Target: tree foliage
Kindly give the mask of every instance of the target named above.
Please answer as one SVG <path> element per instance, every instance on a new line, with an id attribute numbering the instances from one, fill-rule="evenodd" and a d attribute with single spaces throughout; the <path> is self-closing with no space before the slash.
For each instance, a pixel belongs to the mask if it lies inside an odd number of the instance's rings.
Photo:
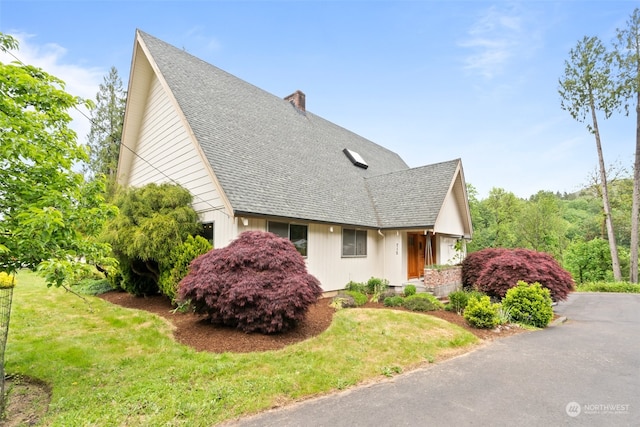
<path id="1" fill-rule="evenodd" d="M 116 68 L 112 66 L 108 75 L 104 77 L 103 83 L 99 85 L 99 91 L 96 95 L 95 108 L 91 110 L 91 128 L 87 138 L 87 143 L 89 147 L 89 160 L 84 169 L 92 176 L 105 176 L 112 189 L 114 185 L 123 125 L 126 100 L 126 94 Z"/>
<path id="2" fill-rule="evenodd" d="M 554 301 L 565 300 L 574 287 L 573 279 L 569 273 L 561 267 L 551 255 L 541 252 L 525 249 L 504 250 L 497 252 L 493 249 L 488 249 L 474 253 L 474 267 L 480 271 L 477 278 L 473 284 L 474 288 L 491 296 L 500 299 L 504 297 L 509 289 L 517 285 L 520 280 L 530 283 L 538 282 L 550 291 Z M 478 269 L 485 251 L 487 251 L 486 261 L 482 267 Z M 465 266 L 463 262 L 463 277 L 469 277 L 469 273 L 465 271 Z"/>
<path id="3" fill-rule="evenodd" d="M 621 281 L 621 273 L 614 230 L 611 215 L 605 164 L 597 118 L 597 112 L 604 113 L 605 118 L 609 118 L 613 112 L 621 107 L 621 92 L 612 76 L 612 56 L 598 38 L 585 36 L 570 52 L 570 59 L 565 62 L 565 72 L 559 83 L 562 109 L 568 111 L 574 119 L 580 122 L 587 122 L 587 128 L 595 137 L 600 176 L 600 181 L 606 225 L 611 254 L 614 280 Z"/>
<path id="4" fill-rule="evenodd" d="M 553 193 L 541 191 L 530 198 L 529 203 L 524 203 L 518 221 L 517 232 L 521 241 L 525 243 L 524 247 L 553 254 L 559 258 L 561 258 L 563 246 L 563 241 L 568 226 L 567 222 L 563 219 L 562 213 L 563 207 L 560 201 Z"/>
<path id="5" fill-rule="evenodd" d="M 102 238 L 111 245 L 115 254 L 119 260 L 122 277 L 121 287 L 129 292 L 138 295 L 158 292 L 158 284 L 163 271 L 172 267 L 172 252 L 174 248 L 183 244 L 189 236 L 197 233 L 201 227 L 196 213 L 191 206 L 192 196 L 187 190 L 177 185 L 164 183 L 166 184 L 149 184 L 143 187 L 126 189 L 116 196 L 115 202 L 121 213 L 108 223 Z"/>
<path id="6" fill-rule="evenodd" d="M 304 260 L 290 241 L 279 237 L 274 234 L 258 231 L 248 231 L 243 233 L 226 247 L 213 250 L 199 257 L 192 262 L 189 273 L 181 282 L 179 288 L 179 299 L 190 300 L 197 313 L 208 314 L 213 322 L 236 327 L 246 332 L 276 333 L 290 329 L 303 319 L 309 306 L 316 302 L 321 293 L 321 288 L 318 280 L 307 272 Z"/>
<path id="7" fill-rule="evenodd" d="M 102 262 L 109 254 L 110 246 L 96 242 L 95 238 L 107 218 L 115 213 L 115 209 L 105 204 L 103 197 L 104 183 L 100 180 L 89 183 L 74 168 L 87 159 L 86 149 L 78 143 L 75 132 L 69 128 L 71 118 L 68 111 L 84 101 L 65 92 L 65 83 L 41 69 L 17 62 L 6 64 L 0 63 L 0 202 L 0 270 L 11 272 L 23 267 L 34 268 L 47 260 L 47 284 L 63 285 L 66 279 L 64 272 L 68 271 L 81 256 L 90 262 Z M 0 32 L 0 48 L 5 51 L 17 48 L 16 40 Z"/>
<path id="8" fill-rule="evenodd" d="M 633 99 L 635 101 L 636 121 L 635 150 L 634 158 L 633 189 L 631 215 L 630 268 L 630 281 L 638 284 L 638 261 L 640 198 L 640 9 L 636 8 L 633 12 L 626 24 L 626 28 L 616 30 L 617 41 L 614 45 L 614 56 L 620 72 L 618 82 L 621 89 L 622 97 L 628 101 Z M 624 107 L 628 112 L 628 105 Z"/>
<path id="9" fill-rule="evenodd" d="M 474 252 L 468 254 L 461 264 L 462 270 L 462 284 L 465 289 L 473 289 L 485 266 L 493 258 L 501 255 L 508 249 L 504 248 L 486 248 L 481 250 Z"/>
<path id="10" fill-rule="evenodd" d="M 470 205 L 474 223 L 474 239 L 469 245 L 468 250 L 471 251 L 487 247 L 517 247 L 517 239 L 516 226 L 522 207 L 522 200 L 517 198 L 513 193 L 500 188 L 492 188 L 487 198 L 481 203 L 473 203 L 473 198 Z"/>
<path id="11" fill-rule="evenodd" d="M 611 257 L 607 242 L 600 238 L 596 238 L 589 241 L 577 240 L 568 246 L 565 257 L 565 266 L 579 284 L 580 283 L 599 281 L 611 281 L 613 278 L 611 270 Z"/>

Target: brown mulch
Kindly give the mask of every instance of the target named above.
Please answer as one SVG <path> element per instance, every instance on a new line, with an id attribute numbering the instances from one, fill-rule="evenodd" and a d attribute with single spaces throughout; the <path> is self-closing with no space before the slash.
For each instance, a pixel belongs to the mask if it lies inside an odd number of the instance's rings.
<path id="1" fill-rule="evenodd" d="M 176 341 L 200 351 L 205 351 L 218 353 L 229 352 L 245 353 L 259 351 L 276 350 L 318 335 L 330 326 L 335 310 L 329 305 L 331 298 L 320 298 L 317 303 L 311 306 L 304 320 L 294 329 L 284 333 L 271 335 L 266 335 L 258 333 L 245 333 L 234 328 L 212 324 L 205 317 L 190 313 L 174 312 L 169 299 L 161 295 L 138 297 L 122 292 L 112 291 L 99 296 L 105 300 L 124 307 L 143 310 L 157 314 L 167 319 L 175 326 L 174 333 Z M 467 324 L 463 317 L 455 313 L 442 310 L 425 313 L 448 321 L 462 327 L 481 339 L 488 340 L 512 335 L 525 331 L 517 327 L 502 328 L 498 330 L 484 330 L 474 328 Z M 368 303 L 363 307 L 368 308 L 390 309 L 379 303 Z M 402 308 L 392 308 L 402 310 Z"/>

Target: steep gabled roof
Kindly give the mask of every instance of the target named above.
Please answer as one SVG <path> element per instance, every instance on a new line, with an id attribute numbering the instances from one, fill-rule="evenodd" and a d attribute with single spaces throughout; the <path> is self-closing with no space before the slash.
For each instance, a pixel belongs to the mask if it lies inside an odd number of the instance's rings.
<path id="1" fill-rule="evenodd" d="M 144 49 L 159 79 L 166 84 L 199 145 L 235 214 L 249 214 L 369 227 L 405 227 L 433 225 L 452 179 L 451 173 L 458 161 L 412 169 L 395 153 L 358 135 L 306 111 L 301 111 L 289 102 L 254 86 L 146 33 L 138 31 L 136 40 Z M 353 165 L 344 152 L 344 148 L 357 152 L 368 165 L 367 169 Z"/>
<path id="2" fill-rule="evenodd" d="M 365 179 L 378 216 L 379 228 L 430 228 L 434 226 L 443 204 L 445 198 L 449 192 L 460 166 L 460 159 L 395 172 Z"/>

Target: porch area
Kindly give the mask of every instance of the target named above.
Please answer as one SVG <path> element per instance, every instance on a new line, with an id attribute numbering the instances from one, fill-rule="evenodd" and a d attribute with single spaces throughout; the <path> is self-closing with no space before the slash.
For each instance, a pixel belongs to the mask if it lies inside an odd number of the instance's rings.
<path id="1" fill-rule="evenodd" d="M 452 266 L 424 267 L 423 276 L 418 278 L 409 279 L 400 285 L 392 286 L 393 290 L 398 294 L 402 293 L 407 285 L 411 285 L 415 286 L 418 293 L 423 292 L 428 292 L 439 298 L 446 298 L 451 292 L 462 289 L 462 268 L 458 265 Z"/>

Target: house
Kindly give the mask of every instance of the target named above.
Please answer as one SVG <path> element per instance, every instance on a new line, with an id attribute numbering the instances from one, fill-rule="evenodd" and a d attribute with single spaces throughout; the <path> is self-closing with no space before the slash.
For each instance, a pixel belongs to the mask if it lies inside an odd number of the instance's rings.
<path id="1" fill-rule="evenodd" d="M 463 169 L 460 159 L 410 169 L 396 153 L 305 110 L 305 94 L 298 91 L 283 99 L 260 89 L 142 31 L 136 31 L 117 178 L 123 186 L 141 186 L 148 183 L 177 182 L 194 195 L 194 205 L 215 248 L 223 247 L 245 230 L 267 230 L 290 239 L 305 258 L 309 272 L 318 278 L 326 292 L 342 289 L 350 280 L 365 281 L 372 277 L 386 278 L 395 286 L 423 277 L 425 265 L 452 263 L 465 253 L 457 243 L 472 237 L 472 227 Z"/>

